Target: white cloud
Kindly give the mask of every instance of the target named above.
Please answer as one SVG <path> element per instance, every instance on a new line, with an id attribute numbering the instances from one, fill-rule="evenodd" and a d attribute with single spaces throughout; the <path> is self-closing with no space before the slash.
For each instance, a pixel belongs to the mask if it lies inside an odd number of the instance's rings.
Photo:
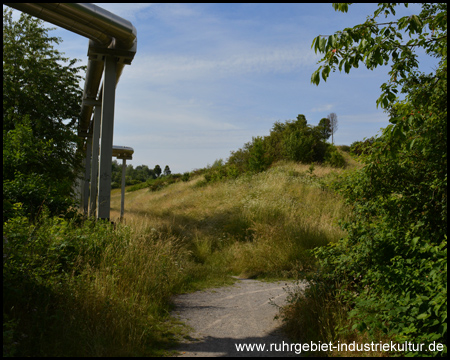
<path id="1" fill-rule="evenodd" d="M 224 58 L 217 58 L 207 55 L 183 55 L 163 54 L 157 55 L 137 54 L 132 67 L 127 71 L 127 75 L 138 81 L 142 79 L 151 83 L 159 83 L 166 84 L 179 81 L 197 79 L 210 79 L 251 74 L 278 73 L 290 73 L 314 65 L 317 61 L 317 56 L 311 51 L 307 51 L 299 47 L 279 47 L 277 48 L 254 49 L 244 53 L 235 52 Z"/>
<path id="2" fill-rule="evenodd" d="M 333 107 L 335 105 L 331 104 L 325 104 L 318 107 L 315 107 L 310 110 L 312 112 L 319 112 L 330 111 Z"/>
<path id="3" fill-rule="evenodd" d="M 136 19 L 136 18 L 142 11 L 156 5 L 151 3 L 96 3 L 94 4 L 114 14 L 132 22 Z"/>

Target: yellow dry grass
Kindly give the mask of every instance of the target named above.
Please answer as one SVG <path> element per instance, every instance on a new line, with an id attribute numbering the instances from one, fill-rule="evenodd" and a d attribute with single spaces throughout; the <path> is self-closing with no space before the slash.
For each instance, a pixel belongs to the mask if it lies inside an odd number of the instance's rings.
<path id="1" fill-rule="evenodd" d="M 316 165 L 311 175 L 310 166 L 290 162 L 278 164 L 265 172 L 254 175 L 243 176 L 235 180 L 199 185 L 203 181 L 200 176 L 188 182 L 178 182 L 156 192 L 143 189 L 134 192 L 126 193 L 124 223 L 145 232 L 152 230 L 169 233 L 177 237 L 192 254 L 196 261 L 212 266 L 220 259 L 219 263 L 234 274 L 241 274 L 281 276 L 289 273 L 295 265 L 302 268 L 310 263 L 305 251 L 319 245 L 336 240 L 345 234 L 337 225 L 337 220 L 346 216 L 347 211 L 341 199 L 323 186 L 322 181 L 343 171 Z M 118 219 L 120 207 L 120 191 L 114 191 L 112 194 L 111 219 Z"/>

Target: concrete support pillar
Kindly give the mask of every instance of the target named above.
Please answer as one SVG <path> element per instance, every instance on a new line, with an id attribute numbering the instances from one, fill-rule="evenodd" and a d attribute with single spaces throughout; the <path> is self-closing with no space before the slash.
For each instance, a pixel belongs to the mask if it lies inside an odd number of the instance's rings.
<path id="1" fill-rule="evenodd" d="M 101 116 L 101 105 L 96 105 L 94 109 L 93 139 L 92 140 L 92 156 L 91 173 L 90 180 L 91 178 L 90 197 L 90 201 L 89 216 L 96 216 L 97 202 L 98 176 L 99 154 L 99 140 L 100 136 Z"/>
<path id="2" fill-rule="evenodd" d="M 92 137 L 88 137 L 86 142 L 86 146 L 85 169 L 83 193 L 83 196 L 82 207 L 84 215 L 88 215 L 89 193 L 90 171 L 91 167 L 91 163 L 92 141 Z"/>
<path id="3" fill-rule="evenodd" d="M 82 209 L 83 205 L 83 175 L 85 174 L 79 173 L 79 176 L 76 178 L 74 186 L 74 195 L 76 200 L 78 204 L 80 209 Z M 82 163 L 82 167 L 83 167 L 85 163 L 85 159 L 83 157 Z"/>
<path id="4" fill-rule="evenodd" d="M 126 164 L 126 160 L 124 157 L 122 165 L 122 174 L 121 193 L 121 204 L 120 217 L 122 220 L 124 213 L 124 206 L 125 188 L 125 180 Z"/>
<path id="5" fill-rule="evenodd" d="M 97 218 L 102 219 L 110 219 L 110 214 L 111 177 L 112 165 L 113 132 L 114 122 L 115 88 L 116 84 L 116 74 L 117 60 L 111 56 L 106 56 L 105 60 L 103 89 L 101 127 L 101 142 L 100 153 L 99 176 Z"/>

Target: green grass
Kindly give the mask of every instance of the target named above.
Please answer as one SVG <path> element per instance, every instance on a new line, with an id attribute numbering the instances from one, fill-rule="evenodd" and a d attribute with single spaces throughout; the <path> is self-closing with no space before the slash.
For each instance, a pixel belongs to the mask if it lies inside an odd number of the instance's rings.
<path id="1" fill-rule="evenodd" d="M 282 163 L 260 174 L 243 176 L 235 180 L 196 186 L 202 179 L 195 178 L 189 182 L 173 184 L 159 192 L 150 192 L 144 189 L 128 194 L 126 201 L 126 222 L 134 227 L 148 227 L 171 233 L 181 238 L 197 262 L 214 268 L 221 267 L 227 273 L 238 275 L 245 273 L 264 276 L 285 276 L 294 266 L 307 269 L 310 265 L 307 250 L 340 238 L 343 234 L 337 223 L 337 219 L 345 217 L 347 212 L 343 203 L 336 195 L 324 188 L 323 182 L 338 170 L 317 166 L 313 175 L 308 173 L 308 166 L 292 163 Z M 112 195 L 112 217 L 118 218 L 121 193 L 117 192 Z M 213 265 L 217 261 L 221 264 Z"/>
<path id="2" fill-rule="evenodd" d="M 39 226 L 30 228 L 25 220 L 16 220 L 5 227 L 4 235 L 8 240 L 4 262 L 4 336 L 4 355 L 30 356 L 166 356 L 184 330 L 170 316 L 172 295 L 214 286 L 229 285 L 235 281 L 230 275 L 257 278 L 295 278 L 315 268 L 309 252 L 313 247 L 337 240 L 344 235 L 336 220 L 347 217 L 348 210 L 338 196 L 323 185 L 342 171 L 317 165 L 312 172 L 306 164 L 280 163 L 263 173 L 242 176 L 237 179 L 205 184 L 201 176 L 193 177 L 190 181 L 173 183 L 158 191 L 142 189 L 126 194 L 124 220 L 119 222 L 120 190 L 113 190 L 111 219 L 116 221 L 116 225 L 87 222 L 79 224 L 44 217 Z"/>

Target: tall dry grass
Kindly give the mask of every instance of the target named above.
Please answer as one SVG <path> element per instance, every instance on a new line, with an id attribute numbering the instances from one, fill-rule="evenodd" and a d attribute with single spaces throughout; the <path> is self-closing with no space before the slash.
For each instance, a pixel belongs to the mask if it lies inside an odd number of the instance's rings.
<path id="1" fill-rule="evenodd" d="M 313 167 L 290 162 L 281 163 L 260 174 L 242 176 L 234 180 L 207 184 L 199 177 L 185 183 L 177 183 L 157 192 L 150 192 L 145 189 L 127 194 L 125 222 L 133 228 L 140 228 L 143 233 L 155 231 L 175 237 L 183 247 L 189 259 L 184 272 L 190 284 L 186 288 L 198 288 L 226 283 L 232 274 L 247 278 L 258 277 L 299 278 L 314 269 L 314 260 L 309 252 L 312 248 L 338 240 L 345 234 L 338 224 L 338 220 L 347 218 L 349 212 L 342 199 L 325 186 L 344 170 L 317 165 Z M 290 326 L 310 326 L 312 338 L 317 338 L 325 334 L 328 338 L 333 337 L 335 324 L 344 324 L 345 312 L 338 304 L 317 295 L 309 304 L 301 303 L 287 309 L 284 315 L 291 319 Z M 112 216 L 119 217 L 120 193 L 112 195 Z M 317 313 L 325 310 L 329 313 L 318 321 Z"/>
<path id="2" fill-rule="evenodd" d="M 182 289 L 185 281 L 184 268 L 188 258 L 181 252 L 182 245 L 177 237 L 153 231 L 148 232 L 141 229 L 131 229 L 119 225 L 115 232 L 126 232 L 126 235 L 112 236 L 109 243 L 103 251 L 100 262 L 96 267 L 85 264 L 80 275 L 72 278 L 68 288 L 72 293 L 70 297 L 70 306 L 78 316 L 73 318 L 72 323 L 66 325 L 75 329 L 84 329 L 83 346 L 87 351 L 81 355 L 95 356 L 152 356 L 164 354 L 174 340 L 174 335 L 169 327 L 164 326 L 169 309 L 169 300 L 172 295 Z"/>
<path id="3" fill-rule="evenodd" d="M 210 269 L 216 269 L 215 275 L 222 277 L 227 274 L 246 276 L 292 276 L 297 270 L 305 270 L 311 266 L 311 259 L 308 254 L 309 249 L 339 239 L 343 234 L 337 223 L 337 219 L 346 217 L 347 211 L 341 199 L 323 186 L 324 182 L 339 170 L 326 167 L 316 166 L 311 174 L 309 166 L 293 163 L 281 163 L 265 172 L 254 175 L 242 176 L 235 180 L 231 180 L 206 185 L 198 178 L 185 183 L 177 183 L 157 192 L 150 192 L 144 189 L 131 193 L 127 193 L 125 222 L 129 226 L 151 229 L 176 236 L 190 253 L 193 261 Z M 112 217 L 119 217 L 120 192 L 112 194 Z"/>
<path id="4" fill-rule="evenodd" d="M 35 311 L 39 318 L 30 317 L 29 321 L 35 328 L 29 337 L 21 339 L 23 348 L 15 343 L 17 329 L 26 329 L 27 325 L 9 322 L 10 354 L 53 356 L 165 356 L 180 332 L 170 317 L 170 298 L 175 294 L 207 287 L 230 284 L 235 280 L 229 275 L 239 275 L 243 277 L 295 277 L 312 269 L 313 261 L 309 253 L 310 249 L 338 239 L 344 235 L 336 220 L 347 217 L 348 211 L 340 198 L 324 186 L 339 170 L 318 166 L 313 169 L 306 165 L 291 163 L 280 163 L 265 172 L 207 185 L 200 176 L 188 182 L 178 182 L 154 193 L 145 189 L 126 193 L 124 220 L 119 222 L 120 190 L 113 191 L 111 219 L 116 221 L 116 226 L 94 226 L 88 222 L 81 228 L 55 223 L 40 227 L 35 235 L 43 241 L 39 248 L 45 253 L 48 244 L 55 249 L 73 245 L 83 250 L 71 266 L 71 272 L 62 274 L 60 268 L 46 281 L 44 290 L 50 294 L 30 308 L 24 305 L 24 313 Z M 18 225 L 13 232 L 21 232 Z"/>
<path id="5" fill-rule="evenodd" d="M 29 227 L 26 218 L 17 218 L 7 224 L 4 236 L 7 240 L 4 261 L 4 317 L 4 354 L 11 356 L 157 356 L 165 354 L 173 345 L 177 329 L 170 325 L 170 296 L 183 290 L 188 282 L 185 267 L 189 267 L 189 257 L 178 237 L 170 234 L 118 224 L 114 227 L 108 222 L 88 220 L 80 223 L 43 216 L 37 225 Z"/>

